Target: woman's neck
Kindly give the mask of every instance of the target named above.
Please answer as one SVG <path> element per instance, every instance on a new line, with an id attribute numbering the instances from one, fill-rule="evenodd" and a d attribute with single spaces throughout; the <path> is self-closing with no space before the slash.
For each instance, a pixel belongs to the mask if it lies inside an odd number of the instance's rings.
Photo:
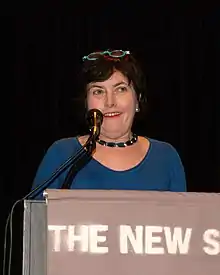
<path id="1" fill-rule="evenodd" d="M 112 142 L 117 143 L 122 142 L 126 142 L 132 138 L 132 134 L 129 130 L 129 132 L 123 135 L 119 136 L 114 135 L 114 136 L 109 135 L 105 134 L 100 134 L 99 139 L 104 141 L 107 142 Z"/>

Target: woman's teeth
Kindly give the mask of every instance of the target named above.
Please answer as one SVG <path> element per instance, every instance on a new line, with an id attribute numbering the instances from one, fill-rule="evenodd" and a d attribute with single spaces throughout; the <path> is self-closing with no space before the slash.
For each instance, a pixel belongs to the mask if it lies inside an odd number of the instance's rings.
<path id="1" fill-rule="evenodd" d="M 113 112 L 111 113 L 107 113 L 103 115 L 106 117 L 111 117 L 120 115 L 120 113 L 118 112 Z"/>

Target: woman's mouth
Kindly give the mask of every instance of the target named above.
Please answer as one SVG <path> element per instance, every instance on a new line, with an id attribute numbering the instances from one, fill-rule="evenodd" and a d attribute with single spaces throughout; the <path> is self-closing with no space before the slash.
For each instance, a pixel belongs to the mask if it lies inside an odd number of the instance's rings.
<path id="1" fill-rule="evenodd" d="M 122 114 L 119 112 L 107 112 L 109 113 L 105 113 L 104 116 L 106 118 L 112 118 L 120 116 Z"/>

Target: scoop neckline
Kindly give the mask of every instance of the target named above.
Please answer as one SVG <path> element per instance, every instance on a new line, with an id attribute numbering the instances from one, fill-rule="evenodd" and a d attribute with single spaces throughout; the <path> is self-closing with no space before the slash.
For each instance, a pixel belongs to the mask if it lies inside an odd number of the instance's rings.
<path id="1" fill-rule="evenodd" d="M 125 170 L 115 170 L 108 167 L 104 165 L 94 158 L 92 156 L 91 161 L 92 161 L 98 165 L 102 168 L 110 172 L 116 173 L 120 173 L 131 172 L 138 169 L 139 168 L 149 159 L 152 149 L 152 139 L 144 136 L 149 142 L 149 147 L 143 159 L 136 165 L 135 166 Z M 83 148 L 83 147 L 81 143 L 79 142 L 78 137 L 73 138 L 75 139 L 80 150 L 81 149 Z"/>

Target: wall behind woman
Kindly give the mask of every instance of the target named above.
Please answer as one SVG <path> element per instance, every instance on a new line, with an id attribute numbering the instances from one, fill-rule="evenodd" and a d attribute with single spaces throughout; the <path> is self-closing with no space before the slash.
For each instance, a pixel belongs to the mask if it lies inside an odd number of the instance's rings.
<path id="1" fill-rule="evenodd" d="M 142 62 L 148 80 L 147 99 L 147 114 L 142 122 L 136 126 L 137 132 L 145 135 L 172 143 L 177 149 L 183 161 L 186 171 L 189 191 L 220 192 L 220 183 L 217 179 L 219 172 L 217 161 L 220 139 L 217 139 L 219 102 L 216 95 L 220 88 L 218 79 L 220 62 L 219 49 L 220 45 L 218 26 L 220 15 L 219 10 L 206 7 L 201 10 L 201 4 L 197 7 L 183 7 L 177 8 L 158 1 L 152 1 L 145 7 L 138 4 L 112 6 L 106 3 L 106 7 L 90 4 L 84 4 L 82 0 L 80 5 L 66 9 L 65 4 L 54 4 L 30 10 L 28 17 L 18 12 L 16 17 L 2 17 L 1 48 L 4 59 L 2 63 L 5 75 L 1 78 L 5 83 L 3 91 L 8 100 L 1 100 L 8 112 L 2 110 L 2 118 L 6 125 L 2 135 L 3 143 L 1 156 L 4 161 L 2 175 L 3 196 L 5 201 L 5 212 L 7 213 L 12 202 L 28 192 L 38 165 L 48 147 L 56 139 L 74 135 L 86 129 L 79 127 L 79 119 L 82 109 L 77 100 L 78 92 L 76 84 L 78 70 L 82 56 L 97 49 L 115 48 L 128 49 L 135 53 Z M 61 15 L 64 10 L 69 13 L 65 16 Z"/>

